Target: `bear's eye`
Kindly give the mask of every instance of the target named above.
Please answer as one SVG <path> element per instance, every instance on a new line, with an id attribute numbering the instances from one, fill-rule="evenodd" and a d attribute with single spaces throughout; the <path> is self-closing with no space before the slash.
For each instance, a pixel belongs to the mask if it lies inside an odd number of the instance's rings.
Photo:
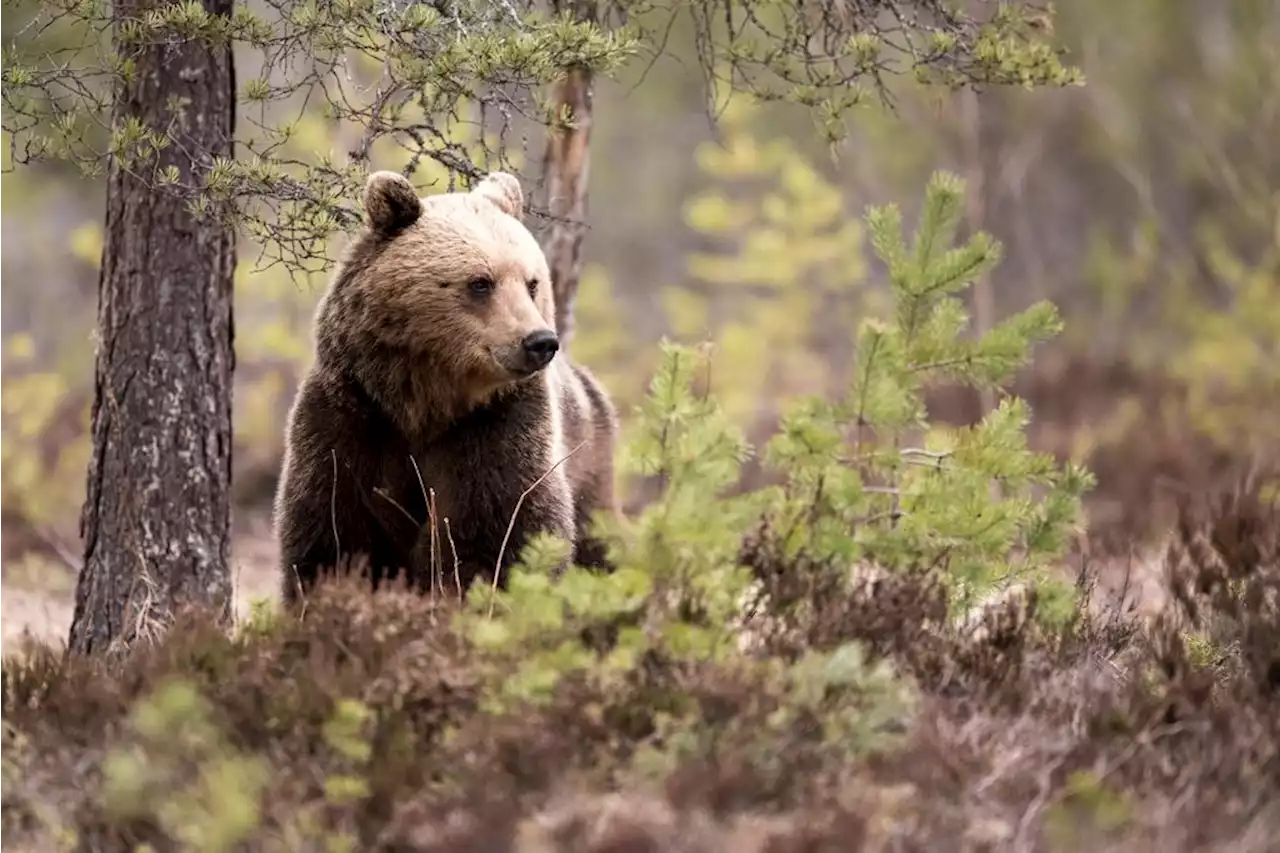
<path id="1" fill-rule="evenodd" d="M 494 285 L 493 281 L 487 278 L 477 278 L 469 282 L 467 286 L 470 293 L 477 296 L 483 296 L 489 294 L 494 289 Z"/>
<path id="2" fill-rule="evenodd" d="M 530 297 L 536 297 L 539 285 L 538 279 L 534 278 L 527 281 L 527 287 Z"/>

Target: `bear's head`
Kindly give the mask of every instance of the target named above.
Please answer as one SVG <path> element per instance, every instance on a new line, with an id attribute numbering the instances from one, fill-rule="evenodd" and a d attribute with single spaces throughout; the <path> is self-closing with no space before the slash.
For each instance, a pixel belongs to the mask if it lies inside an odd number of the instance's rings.
<path id="1" fill-rule="evenodd" d="M 499 388 L 537 374 L 549 365 L 559 348 L 549 270 L 544 253 L 522 220 L 523 195 L 518 181 L 509 173 L 492 172 L 470 191 L 445 193 L 420 198 L 411 183 L 397 172 L 380 171 L 369 175 L 362 195 L 368 229 L 347 260 L 342 275 L 342 320 L 359 328 L 346 330 L 413 357 L 426 357 L 439 376 L 478 399 Z"/>

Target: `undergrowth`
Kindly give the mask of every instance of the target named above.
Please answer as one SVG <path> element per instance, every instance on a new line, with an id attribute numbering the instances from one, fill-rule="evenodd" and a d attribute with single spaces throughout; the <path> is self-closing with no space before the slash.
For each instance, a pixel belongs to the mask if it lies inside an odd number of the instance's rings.
<path id="1" fill-rule="evenodd" d="M 527 544 L 504 589 L 475 586 L 461 603 L 391 587 L 370 593 L 355 576 L 336 576 L 317 587 L 300 619 L 262 608 L 228 635 L 201 612 L 179 613 L 165 637 L 112 664 L 32 646 L 4 663 L 3 843 L 28 850 L 725 851 L 894 850 L 1264 850 L 1280 824 L 1280 510 L 1256 487 L 1210 508 L 1188 506 L 1167 560 L 1173 606 L 1149 624 L 1094 603 L 1088 573 L 1070 581 L 1058 568 L 1092 477 L 1025 447 L 1026 405 L 1007 397 L 974 428 L 944 429 L 929 423 L 922 396 L 931 380 L 1002 386 L 1059 324 L 1051 305 L 1037 305 L 981 337 L 968 337 L 959 291 L 999 259 L 999 245 L 985 234 L 953 247 L 962 187 L 946 174 L 931 182 L 917 234 L 908 242 L 894 207 L 867 215 L 871 243 L 894 284 L 894 314 L 859 329 L 851 388 L 840 399 L 807 400 L 788 414 L 762 457 L 784 474 L 780 486 L 729 495 L 751 448 L 717 406 L 705 352 L 668 346 L 620 462 L 625 470 L 661 481 L 659 497 L 631 519 L 598 522 L 615 569 L 607 575 L 576 568 L 550 578 L 567 545 L 544 535 Z"/>
<path id="2" fill-rule="evenodd" d="M 353 578 L 338 578 L 317 589 L 301 622 L 268 614 L 228 635 L 196 613 L 181 617 L 160 645 L 142 647 L 116 668 L 34 647 L 4 667 L 3 842 L 16 850 L 880 850 L 1265 850 L 1276 836 L 1280 785 L 1280 515 L 1255 495 L 1241 493 L 1197 521 L 1189 514 L 1168 562 L 1171 586 L 1180 592 L 1170 613 L 1147 625 L 1090 605 L 1087 583 L 1065 627 L 1046 631 L 1031 618 L 1034 597 L 986 610 L 973 631 L 937 627 L 947 599 L 935 575 L 922 569 L 895 573 L 833 593 L 829 571 L 750 545 L 742 560 L 794 618 L 752 652 L 713 657 L 646 649 L 626 665 L 569 669 L 532 703 L 495 689 L 513 664 L 457 631 L 457 608 L 402 589 L 369 593 Z"/>

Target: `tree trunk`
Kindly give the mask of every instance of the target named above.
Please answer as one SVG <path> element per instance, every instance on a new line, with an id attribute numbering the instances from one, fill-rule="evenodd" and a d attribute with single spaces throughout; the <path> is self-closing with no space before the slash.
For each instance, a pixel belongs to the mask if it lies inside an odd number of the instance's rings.
<path id="1" fill-rule="evenodd" d="M 554 218 L 546 251 L 549 263 L 556 306 L 556 326 L 561 345 L 567 347 L 573 333 L 573 312 L 582 269 L 582 244 L 585 233 L 587 208 L 586 196 L 589 173 L 590 136 L 593 120 L 592 94 L 593 76 L 589 69 L 575 66 L 567 69 L 565 77 L 556 85 L 553 103 L 556 110 L 546 147 L 543 172 L 548 188 L 548 209 Z M 553 0 L 553 11 L 557 14 L 568 9 L 577 20 L 597 22 L 597 3 L 593 0 Z"/>
<path id="2" fill-rule="evenodd" d="M 113 124 L 135 119 L 171 140 L 154 158 L 132 165 L 111 159 L 108 187 L 105 244 L 99 284 L 98 333 L 92 425 L 93 449 L 81 522 L 84 553 L 69 641 L 71 653 L 115 652 L 158 636 L 178 610 L 191 605 L 210 607 L 224 621 L 231 616 L 232 590 L 229 568 L 233 330 L 232 301 L 235 240 L 233 231 L 212 217 L 198 218 L 179 194 L 157 186 L 156 171 L 176 166 L 182 186 L 198 186 L 212 156 L 231 157 L 235 103 L 234 69 L 230 46 L 201 40 L 127 48 L 119 44 L 120 25 L 160 7 L 160 0 L 117 0 L 114 9 L 118 49 L 132 54 L 135 71 L 118 91 Z M 204 0 L 204 8 L 213 15 L 231 15 L 233 0 Z"/>

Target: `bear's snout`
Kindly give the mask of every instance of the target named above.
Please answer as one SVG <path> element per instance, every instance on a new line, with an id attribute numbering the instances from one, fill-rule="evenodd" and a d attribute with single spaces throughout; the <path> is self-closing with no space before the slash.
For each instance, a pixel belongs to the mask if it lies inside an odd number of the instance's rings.
<path id="1" fill-rule="evenodd" d="M 531 373 L 545 368 L 552 360 L 558 351 L 559 343 L 557 335 L 549 329 L 543 329 L 531 333 L 522 340 L 521 347 L 527 370 Z"/>

